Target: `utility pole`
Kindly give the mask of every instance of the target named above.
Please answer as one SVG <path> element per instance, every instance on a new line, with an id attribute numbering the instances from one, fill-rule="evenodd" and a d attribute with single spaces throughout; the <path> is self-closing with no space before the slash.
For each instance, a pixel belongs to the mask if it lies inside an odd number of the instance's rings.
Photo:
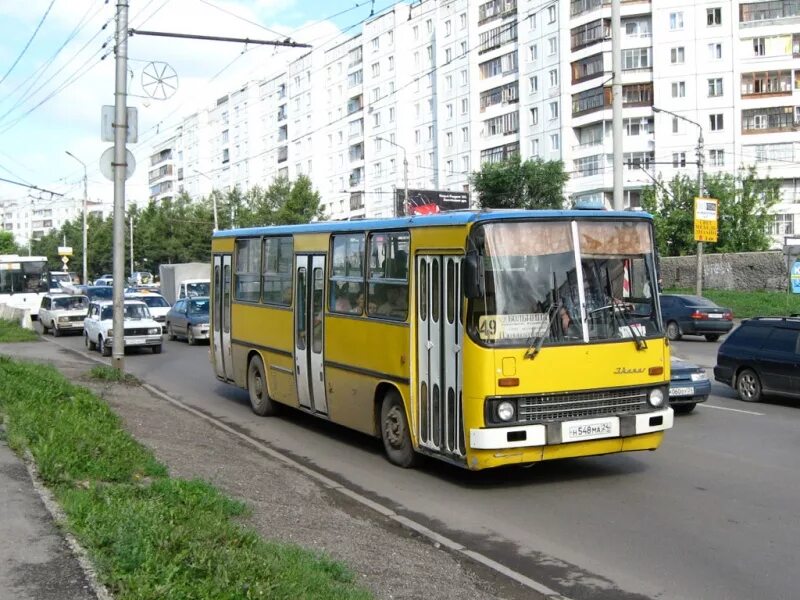
<path id="1" fill-rule="evenodd" d="M 653 113 L 665 113 L 689 123 L 697 127 L 699 131 L 696 153 L 697 157 L 697 175 L 698 197 L 704 197 L 704 145 L 703 128 L 701 124 L 679 114 L 653 106 Z M 696 265 L 696 295 L 702 296 L 703 280 L 703 253 L 704 245 L 701 241 L 697 242 Z"/>
<path id="2" fill-rule="evenodd" d="M 123 292 L 124 287 L 125 224 L 124 220 L 125 204 L 125 184 L 127 173 L 127 100 L 127 50 L 128 28 L 128 0 L 117 0 L 116 29 L 115 117 L 114 122 L 114 160 L 113 164 L 114 180 L 113 255 L 113 317 L 112 366 L 118 370 L 124 370 L 124 315 Z"/>
<path id="3" fill-rule="evenodd" d="M 88 192 L 88 183 L 87 168 L 85 163 L 79 159 L 69 151 L 64 152 L 77 161 L 83 166 L 84 172 L 84 177 L 83 181 L 84 185 L 83 208 L 82 215 L 82 228 L 83 232 L 82 239 L 82 260 L 83 264 L 82 283 L 84 285 L 88 285 L 87 260 L 87 214 Z"/>
<path id="4" fill-rule="evenodd" d="M 611 0 L 612 76 L 612 125 L 613 159 L 613 210 L 623 210 L 624 206 L 623 173 L 623 141 L 622 137 L 623 123 L 623 103 L 621 41 L 621 0 Z"/>
<path id="5" fill-rule="evenodd" d="M 705 197 L 704 190 L 704 141 L 702 127 L 698 123 L 699 133 L 697 149 L 697 169 L 698 197 L 702 198 Z M 702 241 L 697 241 L 697 248 L 696 283 L 696 296 L 702 296 L 703 282 L 703 255 L 704 245 Z"/>
<path id="6" fill-rule="evenodd" d="M 134 250 L 133 227 L 133 215 L 129 215 L 130 244 L 130 276 L 133 276 L 134 270 Z"/>

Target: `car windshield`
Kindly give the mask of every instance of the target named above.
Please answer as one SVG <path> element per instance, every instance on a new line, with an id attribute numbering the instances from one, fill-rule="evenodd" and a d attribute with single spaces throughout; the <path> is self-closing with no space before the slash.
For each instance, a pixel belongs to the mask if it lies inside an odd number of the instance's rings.
<path id="1" fill-rule="evenodd" d="M 145 303 L 148 307 L 153 308 L 169 307 L 169 304 L 163 297 L 155 295 L 150 296 L 143 296 L 137 299 Z"/>
<path id="2" fill-rule="evenodd" d="M 62 297 L 53 299 L 53 308 L 61 310 L 87 310 L 89 301 L 87 297 L 83 296 L 74 296 L 72 297 Z"/>
<path id="3" fill-rule="evenodd" d="M 148 309 L 145 305 L 136 303 L 138 304 L 124 304 L 124 319 L 130 319 L 134 320 L 150 318 L 150 314 Z M 105 306 L 102 310 L 101 320 L 109 320 L 113 319 L 113 306 Z"/>
<path id="4" fill-rule="evenodd" d="M 468 331 L 472 337 L 487 345 L 520 346 L 533 337 L 543 337 L 543 344 L 589 342 L 658 334 L 661 330 L 654 301 L 654 257 L 649 223 L 642 221 L 579 221 L 574 224 L 567 222 L 533 222 L 491 223 L 475 228 L 473 235 L 474 244 L 482 258 L 484 281 L 483 297 L 471 300 L 468 307 Z"/>
<path id="5" fill-rule="evenodd" d="M 206 282 L 198 282 L 194 283 L 187 283 L 186 290 L 187 296 L 191 298 L 195 297 L 208 296 L 210 293 L 210 283 Z"/>
<path id="6" fill-rule="evenodd" d="M 188 314 L 194 316 L 209 315 L 209 299 L 195 299 L 190 302 L 188 309 Z"/>

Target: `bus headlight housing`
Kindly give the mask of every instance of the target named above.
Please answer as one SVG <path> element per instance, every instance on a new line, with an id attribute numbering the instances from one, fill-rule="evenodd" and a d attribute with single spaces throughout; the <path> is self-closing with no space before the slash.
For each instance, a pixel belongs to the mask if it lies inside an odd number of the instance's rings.
<path id="1" fill-rule="evenodd" d="M 513 403 L 509 401 L 503 401 L 498 403 L 496 407 L 496 415 L 499 420 L 503 422 L 508 422 L 513 420 L 515 416 L 515 408 Z"/>
<path id="2" fill-rule="evenodd" d="M 648 396 L 648 401 L 651 406 L 655 408 L 661 407 L 664 403 L 664 394 L 662 388 L 656 388 L 651 390 Z"/>

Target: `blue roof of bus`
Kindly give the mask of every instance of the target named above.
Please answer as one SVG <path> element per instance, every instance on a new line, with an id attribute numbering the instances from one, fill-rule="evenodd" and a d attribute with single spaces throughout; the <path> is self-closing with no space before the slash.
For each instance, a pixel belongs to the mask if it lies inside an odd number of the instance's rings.
<path id="1" fill-rule="evenodd" d="M 326 233 L 348 231 L 354 231 L 464 225 L 470 223 L 524 219 L 537 219 L 572 218 L 581 219 L 590 218 L 615 219 L 652 219 L 650 214 L 640 211 L 576 210 L 498 210 L 494 211 L 459 211 L 430 215 L 375 219 L 367 219 L 347 221 L 325 221 L 295 225 L 285 225 L 243 228 L 217 231 L 213 234 L 213 238 L 222 238 L 261 235 L 281 235 L 297 233 Z"/>

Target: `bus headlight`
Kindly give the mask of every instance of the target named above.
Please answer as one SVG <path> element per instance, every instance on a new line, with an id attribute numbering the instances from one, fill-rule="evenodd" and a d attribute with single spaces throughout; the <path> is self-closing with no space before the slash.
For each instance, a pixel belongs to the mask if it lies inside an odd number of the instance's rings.
<path id="1" fill-rule="evenodd" d="M 515 411 L 514 404 L 508 401 L 503 401 L 498 404 L 496 408 L 496 415 L 500 421 L 507 422 L 513 420 L 515 415 Z"/>
<path id="2" fill-rule="evenodd" d="M 159 328 L 149 328 L 148 330 L 148 334 L 151 335 L 156 335 L 161 333 L 161 329 Z"/>
<path id="3" fill-rule="evenodd" d="M 652 390 L 651 389 L 648 399 L 649 404 L 653 407 L 657 408 L 662 406 L 664 402 L 664 393 L 660 388 L 656 388 Z"/>

